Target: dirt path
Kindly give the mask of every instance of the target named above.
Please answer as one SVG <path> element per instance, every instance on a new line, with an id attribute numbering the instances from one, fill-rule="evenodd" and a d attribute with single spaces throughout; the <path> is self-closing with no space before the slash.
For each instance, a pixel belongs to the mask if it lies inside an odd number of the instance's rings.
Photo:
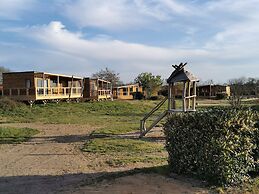
<path id="1" fill-rule="evenodd" d="M 89 137 L 88 136 L 94 129 L 86 125 L 43 124 L 39 123 L 26 123 L 22 124 L 2 124 L 0 125 L 19 127 L 28 127 L 40 130 L 40 133 L 27 142 L 20 144 L 0 144 L 0 193 L 24 193 L 28 194 L 33 193 L 74 193 L 141 193 L 201 193 L 202 189 L 195 187 L 190 183 L 166 178 L 158 175 L 149 175 L 139 174 L 115 179 L 115 180 L 106 182 L 104 181 L 97 185 L 87 186 L 81 186 L 85 181 L 93 179 L 109 172 L 124 169 L 105 169 L 99 168 L 95 169 L 91 167 L 92 163 L 98 164 L 98 158 L 94 158 L 90 153 L 81 153 L 80 148 Z"/>
<path id="2" fill-rule="evenodd" d="M 73 189 L 68 192 L 63 192 L 67 194 L 72 192 L 76 194 L 86 193 L 89 194 L 94 194 L 98 193 L 107 194 L 186 194 L 190 193 L 201 194 L 205 194 L 209 192 L 201 188 L 197 187 L 198 182 L 194 184 L 189 181 L 184 182 L 184 181 L 165 177 L 160 175 L 154 174 L 137 174 L 135 175 L 127 176 L 115 179 L 111 181 L 104 181 L 96 185 L 90 186 L 82 186 L 77 189 Z"/>
<path id="3" fill-rule="evenodd" d="M 34 124 L 9 124 L 9 126 L 35 128 L 40 130 L 40 133 L 27 142 L 20 144 L 8 144 L 0 145 L 1 152 L 0 155 L 0 161 L 1 169 L 6 169 L 0 172 L 0 176 L 33 175 L 61 175 L 67 173 L 77 173 L 84 172 L 88 166 L 84 165 L 89 162 L 80 150 L 79 148 L 88 137 L 89 133 L 94 130 L 88 126 L 72 125 Z"/>

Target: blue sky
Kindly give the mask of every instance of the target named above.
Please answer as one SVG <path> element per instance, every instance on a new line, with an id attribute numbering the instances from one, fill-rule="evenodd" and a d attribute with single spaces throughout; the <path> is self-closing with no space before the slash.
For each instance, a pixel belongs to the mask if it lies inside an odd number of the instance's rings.
<path id="1" fill-rule="evenodd" d="M 89 76 L 93 73 L 103 68 L 108 67 L 120 73 L 121 79 L 125 82 L 132 81 L 140 72 L 150 72 L 161 75 L 166 79 L 172 71 L 171 65 L 183 62 L 189 62 L 188 68 L 204 81 L 210 79 L 223 83 L 232 78 L 244 76 L 249 77 L 259 77 L 259 0 L 143 0 L 30 0 L 0 0 L 0 64 L 14 71 L 33 70 L 76 75 L 81 76 Z"/>

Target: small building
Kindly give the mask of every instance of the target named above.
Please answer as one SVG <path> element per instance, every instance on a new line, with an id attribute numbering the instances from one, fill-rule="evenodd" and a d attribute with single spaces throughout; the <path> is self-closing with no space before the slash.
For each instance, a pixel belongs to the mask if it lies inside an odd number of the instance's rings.
<path id="1" fill-rule="evenodd" d="M 3 73 L 3 95 L 15 100 L 20 101 L 28 101 L 31 105 L 35 101 L 59 100 L 64 99 L 68 100 L 73 99 L 80 99 L 82 96 L 82 86 L 83 78 L 74 76 L 69 76 L 65 75 L 42 72 L 30 71 L 24 72 L 13 72 Z"/>
<path id="2" fill-rule="evenodd" d="M 142 87 L 138 84 L 128 84 L 130 85 L 126 85 L 113 88 L 113 97 L 116 99 L 126 100 L 130 100 L 135 99 L 134 94 L 138 92 L 143 93 L 143 91 Z"/>
<path id="3" fill-rule="evenodd" d="M 196 112 L 197 82 L 200 80 L 190 72 L 184 69 L 187 63 L 181 63 L 178 65 L 172 65 L 175 69 L 167 80 L 167 90 L 168 88 L 167 96 L 159 103 L 147 114 L 144 117 L 140 122 L 140 137 L 144 136 L 153 128 L 165 117 L 174 113 L 182 112 L 183 113 L 192 112 Z M 168 101 L 168 105 L 166 109 L 147 127 L 147 120 L 157 111 L 164 105 L 166 101 Z M 176 96 L 180 94 L 180 90 L 182 94 L 181 97 L 181 103 L 176 103 Z M 177 87 L 177 89 L 174 88 Z"/>
<path id="4" fill-rule="evenodd" d="M 219 95 L 226 95 L 224 96 L 229 97 L 231 95 L 230 86 L 219 85 L 215 85 L 211 84 L 210 85 L 206 85 L 198 86 L 197 89 L 197 93 L 198 97 L 211 98 L 217 97 Z"/>
<path id="5" fill-rule="evenodd" d="M 84 78 L 84 85 L 83 94 L 83 98 L 87 100 L 104 100 L 113 99 L 112 90 L 112 83 L 108 81 L 96 78 Z"/>

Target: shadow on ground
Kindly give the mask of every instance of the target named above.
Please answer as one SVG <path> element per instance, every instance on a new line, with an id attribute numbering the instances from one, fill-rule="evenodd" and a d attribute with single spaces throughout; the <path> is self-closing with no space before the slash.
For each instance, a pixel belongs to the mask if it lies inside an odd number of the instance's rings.
<path id="1" fill-rule="evenodd" d="M 120 134 L 114 135 L 104 134 L 98 133 L 100 134 L 80 135 L 75 135 L 55 136 L 39 136 L 29 137 L 31 138 L 23 137 L 27 140 L 29 140 L 30 141 L 26 143 L 45 143 L 49 142 L 62 143 L 70 143 L 85 142 L 91 139 L 102 138 L 107 138 L 126 139 L 135 139 L 135 140 L 139 139 L 140 141 L 159 142 L 165 141 L 165 137 L 160 136 L 154 137 L 150 136 L 146 136 L 141 138 L 139 138 L 140 133 L 138 132 L 131 132 L 133 133 Z M 15 138 L 15 137 L 7 137 L 3 138 L 0 138 L 0 144 L 11 144 L 22 143 Z"/>
<path id="2" fill-rule="evenodd" d="M 166 174 L 168 167 L 166 166 L 159 166 L 157 167 L 147 168 L 116 172 L 104 172 L 81 174 L 68 174 L 57 176 L 44 175 L 26 176 L 18 176 L 4 177 L 0 177 L 0 193 L 10 194 L 13 193 L 39 194 L 44 193 L 54 193 L 58 192 L 62 193 L 64 191 L 74 190 L 83 186 L 94 185 L 99 183 L 105 180 L 113 180 L 117 178 L 128 176 L 140 173 L 157 173 L 162 175 Z"/>

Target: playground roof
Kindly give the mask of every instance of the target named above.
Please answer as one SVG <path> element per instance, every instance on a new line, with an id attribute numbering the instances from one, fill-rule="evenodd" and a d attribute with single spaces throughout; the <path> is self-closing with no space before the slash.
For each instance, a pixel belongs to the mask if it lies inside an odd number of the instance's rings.
<path id="1" fill-rule="evenodd" d="M 167 83 L 181 82 L 188 81 L 199 81 L 199 79 L 194 75 L 190 72 L 184 69 L 184 66 L 187 64 L 182 64 L 182 63 L 178 66 L 173 66 L 175 69 L 171 75 L 167 80 Z"/>

